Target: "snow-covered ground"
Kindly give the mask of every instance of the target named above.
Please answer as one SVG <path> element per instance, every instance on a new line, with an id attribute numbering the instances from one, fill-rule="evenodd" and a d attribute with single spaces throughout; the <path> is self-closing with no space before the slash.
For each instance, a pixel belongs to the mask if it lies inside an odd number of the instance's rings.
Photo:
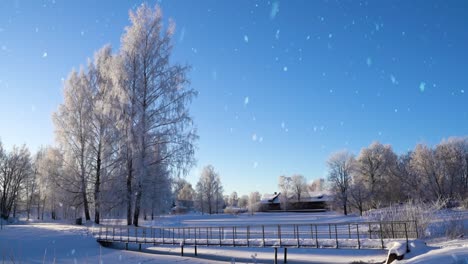
<path id="1" fill-rule="evenodd" d="M 99 245 L 91 233 L 93 225 L 83 226 L 77 226 L 62 222 L 51 223 L 31 222 L 19 222 L 21 223 L 6 226 L 0 232 L 0 260 L 9 263 L 181 263 L 246 263 L 272 263 L 274 256 L 274 248 L 258 248 L 198 247 L 198 257 L 194 257 L 194 247 L 185 247 L 185 257 L 180 257 L 180 247 L 148 247 L 139 252 L 135 246 L 128 251 L 117 248 L 104 248 Z M 143 225 L 150 226 L 172 227 L 181 226 L 213 226 L 298 223 L 324 223 L 357 222 L 367 220 L 356 216 L 344 216 L 331 212 L 323 213 L 260 213 L 252 216 L 247 214 L 235 215 L 175 215 L 159 217 L 153 221 L 144 221 Z M 353 249 L 318 249 L 288 248 L 288 259 L 290 263 L 350 263 L 354 261 L 362 261 L 366 263 L 373 263 L 382 262 L 386 257 L 387 251 L 376 249 L 361 250 Z M 434 241 L 427 246 L 422 243 L 412 245 L 412 252 L 406 256 L 404 260 L 397 263 L 468 263 L 468 240 L 459 239 L 451 242 L 443 241 Z M 104 224 L 121 224 L 124 220 L 105 220 Z M 279 248 L 278 259 L 283 260 L 283 250 Z M 436 258 L 437 262 L 427 262 Z"/>

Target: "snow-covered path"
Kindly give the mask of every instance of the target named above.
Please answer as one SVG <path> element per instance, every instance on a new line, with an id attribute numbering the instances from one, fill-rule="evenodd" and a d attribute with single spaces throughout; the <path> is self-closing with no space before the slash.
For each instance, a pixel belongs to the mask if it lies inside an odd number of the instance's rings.
<path id="1" fill-rule="evenodd" d="M 199 257 L 193 257 L 193 247 L 186 247 L 184 257 L 180 257 L 180 247 L 155 247 L 147 248 L 142 252 L 100 247 L 91 235 L 86 227 L 55 223 L 31 223 L 23 225 L 11 225 L 0 231 L 0 248 L 1 260 L 9 263 L 145 263 L 229 263 L 233 260 L 238 263 L 272 263 L 274 255 L 272 248 L 240 248 L 198 247 Z M 347 263 L 360 260 L 368 262 L 384 261 L 386 252 L 381 250 L 306 249 L 289 249 L 288 254 L 289 263 Z M 278 259 L 282 260 L 283 252 L 281 248 L 278 253 Z"/>

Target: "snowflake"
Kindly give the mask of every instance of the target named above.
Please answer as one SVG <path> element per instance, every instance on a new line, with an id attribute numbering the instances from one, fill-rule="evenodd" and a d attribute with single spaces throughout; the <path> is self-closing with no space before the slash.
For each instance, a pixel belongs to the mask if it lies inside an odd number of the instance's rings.
<path id="1" fill-rule="evenodd" d="M 372 58 L 369 57 L 366 59 L 366 63 L 368 67 L 369 65 L 369 68 L 372 64 Z"/>
<path id="2" fill-rule="evenodd" d="M 398 84 L 398 83 L 394 75 L 390 75 L 390 77 L 392 84 Z"/>
<path id="3" fill-rule="evenodd" d="M 284 66 L 283 69 L 284 72 L 287 72 L 288 71 L 288 67 Z"/>
<path id="4" fill-rule="evenodd" d="M 253 167 L 254 169 L 258 167 L 258 162 L 255 161 L 253 164 Z"/>
<path id="5" fill-rule="evenodd" d="M 274 19 L 279 12 L 279 3 L 280 2 L 276 1 L 272 4 L 272 6 L 270 14 L 270 19 Z"/>
<path id="6" fill-rule="evenodd" d="M 306 38 L 306 40 L 310 40 L 310 36 L 309 34 Z"/>
<path id="7" fill-rule="evenodd" d="M 276 31 L 275 38 L 278 40 L 280 36 L 280 31 L 279 29 Z"/>
<path id="8" fill-rule="evenodd" d="M 48 55 L 47 51 L 46 53 L 45 51 L 42 56 L 42 58 L 46 58 Z"/>
<path id="9" fill-rule="evenodd" d="M 254 133 L 252 136 L 252 141 L 257 141 L 257 135 Z"/>
<path id="10" fill-rule="evenodd" d="M 247 35 L 244 35 L 244 42 L 248 43 L 249 41 L 249 39 Z"/>
<path id="11" fill-rule="evenodd" d="M 249 97 L 247 97 L 249 96 L 245 97 L 244 102 L 244 104 L 245 106 L 249 104 Z"/>
<path id="12" fill-rule="evenodd" d="M 466 92 L 464 91 L 466 90 L 462 89 L 460 91 L 462 94 Z"/>
<path id="13" fill-rule="evenodd" d="M 259 137 L 259 140 L 258 140 L 260 143 L 263 142 L 263 137 Z"/>
<path id="14" fill-rule="evenodd" d="M 425 82 L 421 82 L 419 86 L 419 90 L 422 92 L 426 91 L 425 90 L 426 83 Z"/>

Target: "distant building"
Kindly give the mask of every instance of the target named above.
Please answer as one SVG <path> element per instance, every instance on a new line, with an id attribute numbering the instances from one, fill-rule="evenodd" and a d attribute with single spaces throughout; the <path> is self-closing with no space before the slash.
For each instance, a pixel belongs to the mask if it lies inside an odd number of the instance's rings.
<path id="1" fill-rule="evenodd" d="M 297 212 L 319 212 L 328 211 L 329 205 L 333 199 L 331 195 L 325 192 L 310 192 L 306 195 L 299 201 L 291 197 L 288 198 L 286 203 L 281 203 L 281 193 L 276 193 L 276 191 L 273 195 L 264 197 L 261 202 L 261 210 L 268 212 L 280 211 Z"/>

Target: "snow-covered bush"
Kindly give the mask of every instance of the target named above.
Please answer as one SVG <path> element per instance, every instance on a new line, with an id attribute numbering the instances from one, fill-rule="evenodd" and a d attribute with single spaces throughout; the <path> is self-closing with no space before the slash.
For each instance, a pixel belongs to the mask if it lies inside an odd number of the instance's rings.
<path id="1" fill-rule="evenodd" d="M 464 209 L 468 209 L 468 198 L 466 198 L 462 201 L 461 202 L 460 206 Z"/>
<path id="2" fill-rule="evenodd" d="M 444 206 L 445 208 L 446 201 L 442 199 L 436 200 L 438 201 L 428 203 L 416 202 L 411 200 L 404 204 L 392 205 L 388 207 L 384 208 L 371 210 L 367 212 L 368 220 L 381 222 L 396 221 L 416 221 L 407 225 L 407 230 L 417 230 L 419 237 L 430 237 L 432 232 L 429 231 L 428 227 L 437 220 L 437 214 Z M 389 237 L 390 230 L 386 230 L 393 227 L 393 232 L 404 232 L 404 225 L 395 225 L 392 227 L 383 226 L 386 237 Z"/>

